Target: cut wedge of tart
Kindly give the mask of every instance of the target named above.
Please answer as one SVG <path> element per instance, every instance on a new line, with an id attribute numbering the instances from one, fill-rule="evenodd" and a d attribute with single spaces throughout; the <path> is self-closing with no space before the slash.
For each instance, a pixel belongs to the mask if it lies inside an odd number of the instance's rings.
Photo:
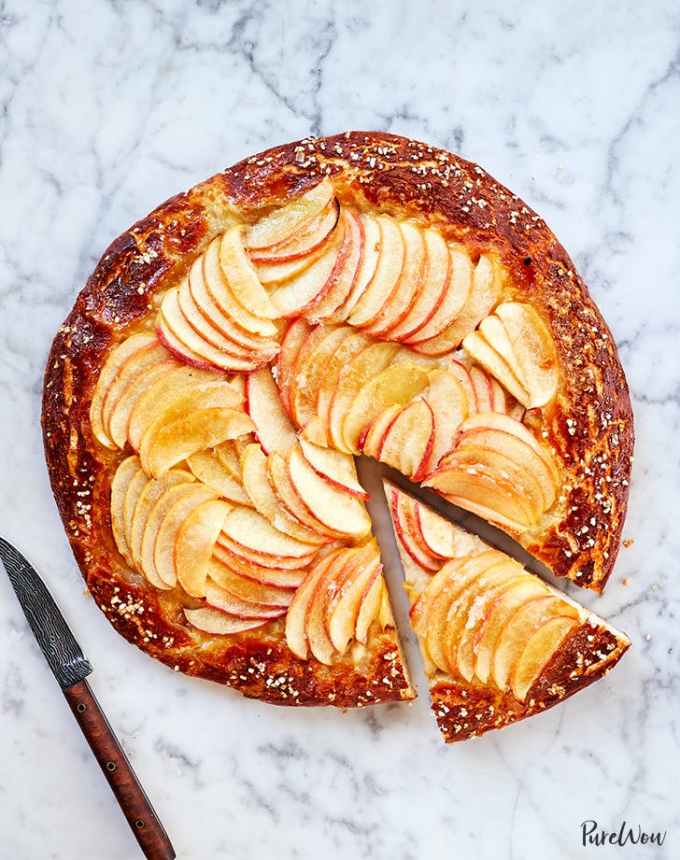
<path id="1" fill-rule="evenodd" d="M 431 508 L 385 480 L 384 489 L 401 558 L 410 606 L 410 619 L 418 639 L 429 682 L 432 708 L 445 741 L 454 742 L 473 737 L 544 711 L 604 676 L 617 662 L 630 645 L 628 637 L 524 569 L 518 562 L 435 513 Z"/>

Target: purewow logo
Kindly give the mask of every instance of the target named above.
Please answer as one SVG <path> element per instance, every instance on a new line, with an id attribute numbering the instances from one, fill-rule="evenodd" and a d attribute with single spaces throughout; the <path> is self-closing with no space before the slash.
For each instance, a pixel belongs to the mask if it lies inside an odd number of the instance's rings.
<path id="1" fill-rule="evenodd" d="M 581 823 L 581 843 L 583 847 L 612 845 L 621 847 L 627 845 L 653 845 L 662 846 L 666 840 L 667 831 L 648 832 L 642 829 L 641 825 L 629 825 L 624 819 L 618 830 L 608 831 L 600 827 L 596 820 L 586 820 Z"/>

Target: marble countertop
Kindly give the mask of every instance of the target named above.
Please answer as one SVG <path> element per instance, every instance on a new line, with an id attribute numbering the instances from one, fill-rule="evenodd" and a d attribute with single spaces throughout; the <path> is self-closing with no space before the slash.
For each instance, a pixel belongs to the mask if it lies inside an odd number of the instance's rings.
<path id="1" fill-rule="evenodd" d="M 680 179 L 680 16 L 673 0 L 592 4 L 398 2 L 273 4 L 256 2 L 19 2 L 0 2 L 0 393 L 0 532 L 25 550 L 45 577 L 96 668 L 91 681 L 182 858 L 431 858 L 670 858 L 680 856 L 678 602 L 679 363 Z M 122 641 L 94 607 L 71 557 L 48 485 L 39 432 L 41 377 L 50 341 L 107 242 L 161 200 L 261 148 L 313 133 L 328 133 L 349 128 L 386 129 L 442 145 L 482 164 L 541 213 L 570 251 L 614 332 L 632 389 L 638 440 L 624 548 L 604 598 L 578 596 L 631 636 L 634 648 L 607 679 L 546 714 L 476 741 L 444 748 L 429 715 L 426 694 L 413 704 L 343 714 L 332 710 L 287 712 L 242 699 L 231 691 L 172 673 Z M 4 575 L 0 575 L 0 854 L 1 860 L 133 860 L 138 851 L 29 633 Z M 587 818 L 616 831 L 623 821 L 668 834 L 663 847 L 581 847 L 581 824 Z"/>

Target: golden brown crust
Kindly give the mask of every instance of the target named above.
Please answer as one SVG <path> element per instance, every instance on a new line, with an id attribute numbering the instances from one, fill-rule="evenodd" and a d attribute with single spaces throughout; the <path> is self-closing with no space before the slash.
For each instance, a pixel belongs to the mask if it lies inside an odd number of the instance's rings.
<path id="1" fill-rule="evenodd" d="M 616 635 L 606 627 L 593 620 L 579 626 L 566 638 L 528 692 L 525 702 L 520 702 L 510 693 L 505 693 L 490 687 L 446 680 L 431 686 L 432 709 L 444 739 L 447 743 L 464 740 L 513 723 L 546 710 L 586 687 L 608 672 L 619 660 L 630 644 L 628 640 Z"/>
<path id="2" fill-rule="evenodd" d="M 258 650 L 258 634 L 239 636 L 237 646 L 216 648 L 217 658 L 182 657 L 192 652 L 197 636 L 162 615 L 157 598 L 130 580 L 112 543 L 108 504 L 110 478 L 121 455 L 103 450 L 92 438 L 87 411 L 99 371 L 112 347 L 150 315 L 155 293 L 176 282 L 219 229 L 225 211 L 232 207 L 248 220 L 331 173 L 340 197 L 397 214 L 407 214 L 438 225 L 448 237 L 464 241 L 470 249 L 496 248 L 512 274 L 512 294 L 531 302 L 544 316 L 554 333 L 563 369 L 563 388 L 546 421 L 551 440 L 568 470 L 568 491 L 562 520 L 528 547 L 559 575 L 570 575 L 580 583 L 602 588 L 617 554 L 626 505 L 633 431 L 627 387 L 611 336 L 569 259 L 543 221 L 481 169 L 446 152 L 393 135 L 355 132 L 330 138 L 291 143 L 246 160 L 164 203 L 110 244 L 55 339 L 46 368 L 42 419 L 46 455 L 52 487 L 74 552 L 97 602 L 124 636 L 159 658 L 186 671 L 230 683 L 244 658 L 241 648 Z M 380 648 L 374 664 L 361 673 L 339 666 L 334 681 L 335 704 L 351 704 L 380 685 Z M 327 669 L 298 664 L 286 648 L 286 660 L 304 680 L 299 698 L 309 703 L 329 700 Z M 159 636 L 145 641 L 142 629 L 110 608 L 115 587 L 144 600 L 144 620 Z M 411 696 L 406 680 L 401 676 L 379 695 L 382 700 Z M 396 653 L 395 636 L 386 632 L 383 652 Z M 161 647 L 163 635 L 182 645 Z"/>

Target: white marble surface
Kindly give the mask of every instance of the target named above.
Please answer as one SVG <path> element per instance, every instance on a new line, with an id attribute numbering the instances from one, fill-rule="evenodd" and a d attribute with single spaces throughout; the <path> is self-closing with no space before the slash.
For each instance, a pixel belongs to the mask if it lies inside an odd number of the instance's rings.
<path id="1" fill-rule="evenodd" d="M 680 16 L 676 2 L 632 2 L 363 3 L 157 2 L 7 2 L 0 3 L 0 388 L 0 532 L 26 550 L 45 576 L 97 669 L 91 680 L 183 858 L 433 858 L 680 857 L 680 816 L 677 798 L 679 755 L 678 590 L 679 369 Z M 632 636 L 634 647 L 608 679 L 546 714 L 473 743 L 444 748 L 429 718 L 425 696 L 417 704 L 344 714 L 333 711 L 286 712 L 243 700 L 225 689 L 171 673 L 118 638 L 87 597 L 64 538 L 47 483 L 38 424 L 42 368 L 51 338 L 108 241 L 164 198 L 260 148 L 306 135 L 348 128 L 387 129 L 443 145 L 478 161 L 541 212 L 573 255 L 615 333 L 634 395 L 638 442 L 626 536 L 636 540 L 621 556 L 605 597 L 586 600 Z M 4 574 L 0 579 L 0 859 L 121 860 L 139 855 L 23 621 Z M 669 832 L 663 848 L 581 848 L 579 823 L 588 817 L 613 830 L 623 821 Z"/>

